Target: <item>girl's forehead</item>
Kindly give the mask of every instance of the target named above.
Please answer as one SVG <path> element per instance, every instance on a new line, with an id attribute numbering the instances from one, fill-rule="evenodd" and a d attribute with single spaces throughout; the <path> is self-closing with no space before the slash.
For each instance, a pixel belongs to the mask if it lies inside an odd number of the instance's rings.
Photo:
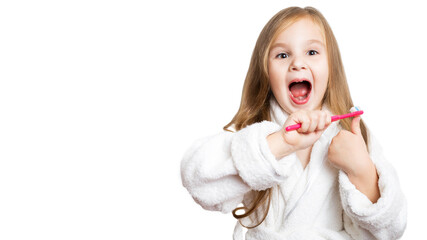
<path id="1" fill-rule="evenodd" d="M 325 45 L 325 41 L 324 34 L 319 24 L 308 18 L 302 18 L 289 25 L 289 26 L 283 29 L 278 31 L 274 40 L 273 43 L 278 42 L 303 42 L 308 44 L 317 43 Z"/>

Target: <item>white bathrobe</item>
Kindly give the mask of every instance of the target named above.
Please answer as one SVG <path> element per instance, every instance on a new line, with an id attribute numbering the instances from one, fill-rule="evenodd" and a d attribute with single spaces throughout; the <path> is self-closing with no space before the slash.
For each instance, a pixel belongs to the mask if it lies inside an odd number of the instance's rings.
<path id="1" fill-rule="evenodd" d="M 271 103 L 271 121 L 265 121 L 248 126 L 234 133 L 225 131 L 196 141 L 185 154 L 181 164 L 182 183 L 192 196 L 195 201 L 205 209 L 229 213 L 242 202 L 248 203 L 256 190 L 273 189 L 270 208 L 267 217 L 260 226 L 246 231 L 246 240 L 329 239 L 381 239 L 388 240 L 400 238 L 405 230 L 407 210 L 405 198 L 400 188 L 398 177 L 394 169 L 384 158 L 380 147 L 374 137 L 370 136 L 370 156 L 376 167 L 379 177 L 378 183 L 381 196 L 375 205 L 349 181 L 346 173 L 333 167 L 327 159 L 328 148 L 332 139 L 341 129 L 337 121 L 332 123 L 313 146 L 309 164 L 304 169 L 294 153 L 277 160 L 270 150 L 266 138 L 270 134 L 281 129 L 288 115 L 281 108 L 273 97 Z M 237 222 L 234 232 L 234 239 L 243 240 L 242 226 Z M 244 225 L 251 225 L 251 220 L 247 219 Z M 265 209 L 259 208 L 260 215 Z"/>

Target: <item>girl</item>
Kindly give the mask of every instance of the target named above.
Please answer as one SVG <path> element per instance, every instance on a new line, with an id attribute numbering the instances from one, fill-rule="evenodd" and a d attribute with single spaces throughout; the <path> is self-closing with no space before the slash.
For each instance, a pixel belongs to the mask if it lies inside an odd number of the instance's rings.
<path id="1" fill-rule="evenodd" d="M 181 164 L 182 182 L 197 203 L 205 209 L 232 213 L 238 220 L 234 232 L 234 239 L 242 239 L 242 226 L 248 228 L 245 239 L 396 239 L 402 236 L 406 225 L 406 201 L 401 191 L 395 171 L 384 158 L 379 145 L 369 132 L 360 117 L 331 123 L 331 115 L 348 113 L 353 104 L 348 87 L 337 43 L 331 29 L 322 14 L 312 7 L 290 7 L 277 13 L 264 27 L 256 43 L 244 85 L 240 108 L 230 123 L 224 127 L 224 132 L 196 141 L 186 153 Z M 299 130 L 287 132 L 284 128 L 297 123 L 303 124 Z"/>

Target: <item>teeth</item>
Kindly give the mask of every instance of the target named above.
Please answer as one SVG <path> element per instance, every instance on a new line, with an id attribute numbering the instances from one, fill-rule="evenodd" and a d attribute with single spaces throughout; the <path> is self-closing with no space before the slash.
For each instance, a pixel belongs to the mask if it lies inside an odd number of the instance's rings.
<path id="1" fill-rule="evenodd" d="M 305 99 L 306 97 L 307 99 L 307 95 L 296 97 L 292 94 L 292 92 L 289 93 L 293 96 L 292 97 L 299 101 L 301 101 Z"/>
<path id="2" fill-rule="evenodd" d="M 305 99 L 307 97 L 305 96 L 299 96 L 301 97 L 296 97 L 296 99 L 300 101 Z"/>

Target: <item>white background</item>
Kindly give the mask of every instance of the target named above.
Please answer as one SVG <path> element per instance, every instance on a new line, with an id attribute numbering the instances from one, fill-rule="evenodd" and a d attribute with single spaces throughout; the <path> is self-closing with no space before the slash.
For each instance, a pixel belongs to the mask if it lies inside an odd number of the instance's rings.
<path id="1" fill-rule="evenodd" d="M 136 1 L 91 1 L 3 1 L 0 5 L 0 239 L 231 239 L 235 221 L 231 215 L 205 211 L 195 203 L 180 182 L 180 162 L 186 149 L 198 138 L 217 133 L 230 121 L 238 109 L 244 79 L 255 42 L 261 29 L 276 12 L 290 6 L 313 6 L 320 10 L 329 22 L 338 41 L 354 102 L 365 110 L 364 119 L 382 144 L 389 160 L 397 169 L 402 187 L 408 200 L 408 225 L 403 239 L 415 239 L 425 233 L 423 220 L 427 212 L 425 191 L 427 158 L 423 149 L 426 145 L 425 108 L 426 102 L 426 22 L 425 6 L 414 0 L 397 2 L 383 1 L 158 1 L 151 3 Z"/>

